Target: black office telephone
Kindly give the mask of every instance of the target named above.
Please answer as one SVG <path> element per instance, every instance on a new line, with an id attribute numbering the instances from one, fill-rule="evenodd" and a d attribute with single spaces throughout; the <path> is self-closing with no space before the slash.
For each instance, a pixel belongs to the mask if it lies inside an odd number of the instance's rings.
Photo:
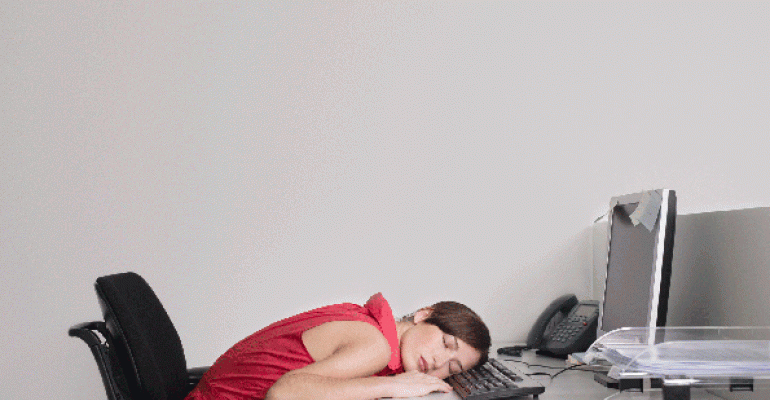
<path id="1" fill-rule="evenodd" d="M 599 314 L 599 303 L 595 301 L 579 301 L 575 295 L 570 294 L 559 297 L 550 304 L 536 320 L 527 337 L 526 348 L 531 349 L 539 349 L 538 354 L 564 358 L 571 353 L 586 351 L 595 340 Z"/>

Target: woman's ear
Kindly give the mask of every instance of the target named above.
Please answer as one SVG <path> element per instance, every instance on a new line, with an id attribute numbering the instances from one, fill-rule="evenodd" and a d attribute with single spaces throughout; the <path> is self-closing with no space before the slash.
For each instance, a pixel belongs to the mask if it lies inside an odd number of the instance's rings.
<path id="1" fill-rule="evenodd" d="M 415 324 L 422 322 L 430 316 L 433 310 L 432 308 L 428 307 L 420 309 L 416 312 L 415 312 L 413 320 Z"/>

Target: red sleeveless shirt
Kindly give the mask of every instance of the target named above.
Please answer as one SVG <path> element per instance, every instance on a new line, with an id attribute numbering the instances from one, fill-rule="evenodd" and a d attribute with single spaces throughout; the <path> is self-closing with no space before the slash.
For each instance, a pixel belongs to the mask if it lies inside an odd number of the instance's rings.
<path id="1" fill-rule="evenodd" d="M 302 342 L 302 335 L 305 331 L 327 322 L 336 321 L 361 321 L 366 322 L 378 328 L 389 342 L 391 349 L 391 358 L 389 364 L 376 376 L 389 375 L 403 372 L 395 321 L 389 304 L 379 292 L 371 297 L 364 306 L 347 303 L 327 306 L 305 312 L 272 324 L 240 341 L 219 358 L 204 375 L 201 381 L 185 400 L 198 400 L 221 399 L 232 400 L 263 399 L 271 386 L 286 372 L 301 368 L 314 362 Z"/>

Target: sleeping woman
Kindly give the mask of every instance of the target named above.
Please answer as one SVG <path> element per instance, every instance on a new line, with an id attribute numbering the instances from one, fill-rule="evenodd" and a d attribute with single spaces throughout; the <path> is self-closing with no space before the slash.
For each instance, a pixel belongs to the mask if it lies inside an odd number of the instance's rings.
<path id="1" fill-rule="evenodd" d="M 225 352 L 212 366 L 186 400 L 208 400 L 219 399 L 236 400 L 255 399 L 288 400 L 315 399 L 356 400 L 420 396 L 435 392 L 450 392 L 452 388 L 442 379 L 486 362 L 491 341 L 489 331 L 479 316 L 461 303 L 446 301 L 423 308 L 408 317 L 396 320 L 388 303 L 381 294 L 376 294 L 363 306 L 348 303 L 332 305 L 305 312 L 272 324 L 247 337 Z"/>

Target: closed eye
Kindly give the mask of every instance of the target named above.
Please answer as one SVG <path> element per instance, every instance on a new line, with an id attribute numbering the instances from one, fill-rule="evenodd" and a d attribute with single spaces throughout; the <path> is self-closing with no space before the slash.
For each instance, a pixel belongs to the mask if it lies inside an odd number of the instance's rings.
<path id="1" fill-rule="evenodd" d="M 459 345 L 456 338 L 454 337 L 450 337 L 449 335 L 445 335 L 443 339 L 445 347 L 448 349 L 455 350 L 459 348 Z"/>
<path id="2" fill-rule="evenodd" d="M 459 348 L 459 344 L 457 338 L 453 336 L 449 335 L 444 335 L 443 339 L 445 347 L 449 350 L 453 351 L 457 351 Z M 449 370 L 450 374 L 455 374 L 463 372 L 463 368 L 461 363 L 457 360 L 451 360 L 449 363 Z"/>
<path id="3" fill-rule="evenodd" d="M 463 370 L 459 362 L 453 361 L 450 364 L 450 369 L 449 367 L 450 374 L 457 374 L 463 372 Z"/>

